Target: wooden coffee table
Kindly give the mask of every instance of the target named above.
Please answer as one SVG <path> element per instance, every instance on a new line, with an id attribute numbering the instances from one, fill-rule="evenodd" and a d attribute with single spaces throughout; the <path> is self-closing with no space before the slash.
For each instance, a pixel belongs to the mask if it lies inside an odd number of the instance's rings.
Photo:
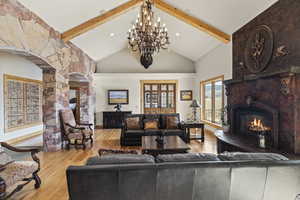
<path id="1" fill-rule="evenodd" d="M 162 145 L 157 143 L 156 140 L 157 136 L 142 136 L 142 153 L 145 154 L 150 154 L 154 156 L 156 156 L 160 154 L 170 154 L 183 153 L 187 153 L 190 148 L 179 136 L 164 136 L 164 142 L 166 142 Z"/>

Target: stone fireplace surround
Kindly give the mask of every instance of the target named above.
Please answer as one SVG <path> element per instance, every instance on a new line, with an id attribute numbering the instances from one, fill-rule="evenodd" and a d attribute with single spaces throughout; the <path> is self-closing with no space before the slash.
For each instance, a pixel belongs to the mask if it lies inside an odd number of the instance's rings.
<path id="1" fill-rule="evenodd" d="M 299 15 L 300 11 L 300 0 L 279 0 L 269 8 L 256 17 L 233 34 L 232 38 L 233 46 L 232 80 L 225 81 L 227 97 L 227 104 L 231 107 L 236 105 L 245 104 L 246 97 L 251 96 L 257 102 L 261 103 L 277 110 L 278 112 L 278 149 L 286 152 L 300 154 L 300 55 L 300 34 L 299 17 L 294 17 Z M 229 120 L 232 121 L 231 112 L 229 108 L 228 115 Z M 236 131 L 231 126 L 231 132 Z"/>
<path id="2" fill-rule="evenodd" d="M 300 154 L 300 88 L 296 87 L 300 84 L 300 67 L 290 67 L 283 71 L 275 72 L 271 74 L 262 76 L 262 74 L 258 75 L 245 76 L 245 80 L 231 80 L 225 81 L 228 109 L 228 119 L 231 124 L 229 134 L 238 134 L 236 130 L 235 113 L 239 108 L 249 108 L 251 107 L 266 111 L 272 116 L 272 127 L 274 147 L 275 148 L 281 151 Z M 252 100 L 248 100 L 250 96 Z"/>

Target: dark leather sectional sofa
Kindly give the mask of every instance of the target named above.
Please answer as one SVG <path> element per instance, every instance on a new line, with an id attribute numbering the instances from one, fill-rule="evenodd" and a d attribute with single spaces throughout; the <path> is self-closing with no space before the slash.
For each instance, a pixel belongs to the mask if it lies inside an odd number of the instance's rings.
<path id="1" fill-rule="evenodd" d="M 142 136 L 149 136 L 161 134 L 160 133 L 161 130 L 164 130 L 165 135 L 178 136 L 186 142 L 187 140 L 185 130 L 181 127 L 180 120 L 180 115 L 177 113 L 173 114 L 133 114 L 125 116 L 124 122 L 122 126 L 121 139 L 120 138 L 121 146 L 140 146 L 141 144 L 141 140 Z M 158 120 L 159 127 L 158 128 L 160 129 L 154 130 L 145 130 L 144 127 L 144 120 L 148 120 L 150 119 L 154 119 Z M 130 118 L 139 118 L 140 124 L 140 129 L 129 129 L 126 120 Z M 167 118 L 169 117 L 175 117 L 175 118 L 177 122 L 177 128 L 167 129 Z"/>
<path id="2" fill-rule="evenodd" d="M 115 163 L 110 163 L 108 158 L 101 161 L 96 158 L 89 160 L 85 166 L 72 166 L 67 169 L 67 177 L 70 200 L 160 200 L 297 200 L 300 195 L 300 161 L 294 161 L 278 159 L 272 160 L 234 160 L 220 161 L 215 159 L 210 155 L 204 155 L 203 161 L 192 158 L 188 158 L 190 154 L 183 154 L 176 158 L 171 158 L 178 155 L 160 155 L 165 158 L 155 162 L 148 156 L 138 162 L 136 158 L 126 164 L 122 163 L 122 159 L 118 158 Z"/>

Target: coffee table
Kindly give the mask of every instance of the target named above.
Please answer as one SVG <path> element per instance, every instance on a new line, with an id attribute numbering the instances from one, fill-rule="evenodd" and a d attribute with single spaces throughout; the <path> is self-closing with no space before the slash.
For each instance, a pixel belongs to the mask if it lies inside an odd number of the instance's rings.
<path id="1" fill-rule="evenodd" d="M 179 136 L 164 136 L 164 144 L 158 144 L 156 141 L 157 136 L 142 136 L 142 153 L 145 154 L 152 154 L 150 155 L 156 156 L 160 154 L 170 154 L 183 153 L 187 153 L 190 148 Z"/>

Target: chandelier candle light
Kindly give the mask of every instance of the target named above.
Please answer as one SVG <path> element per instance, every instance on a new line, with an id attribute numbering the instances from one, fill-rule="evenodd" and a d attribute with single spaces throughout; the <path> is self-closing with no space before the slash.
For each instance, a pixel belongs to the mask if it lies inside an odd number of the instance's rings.
<path id="1" fill-rule="evenodd" d="M 140 61 L 143 66 L 147 69 L 153 62 L 153 55 L 158 52 L 162 49 L 167 49 L 169 44 L 170 44 L 168 35 L 168 31 L 165 24 L 161 25 L 161 21 L 159 17 L 155 21 L 154 14 L 152 10 L 152 4 L 153 4 L 151 0 L 144 0 L 137 18 L 131 29 L 129 29 L 128 34 L 128 39 L 129 47 L 133 51 L 139 51 L 141 56 Z"/>

